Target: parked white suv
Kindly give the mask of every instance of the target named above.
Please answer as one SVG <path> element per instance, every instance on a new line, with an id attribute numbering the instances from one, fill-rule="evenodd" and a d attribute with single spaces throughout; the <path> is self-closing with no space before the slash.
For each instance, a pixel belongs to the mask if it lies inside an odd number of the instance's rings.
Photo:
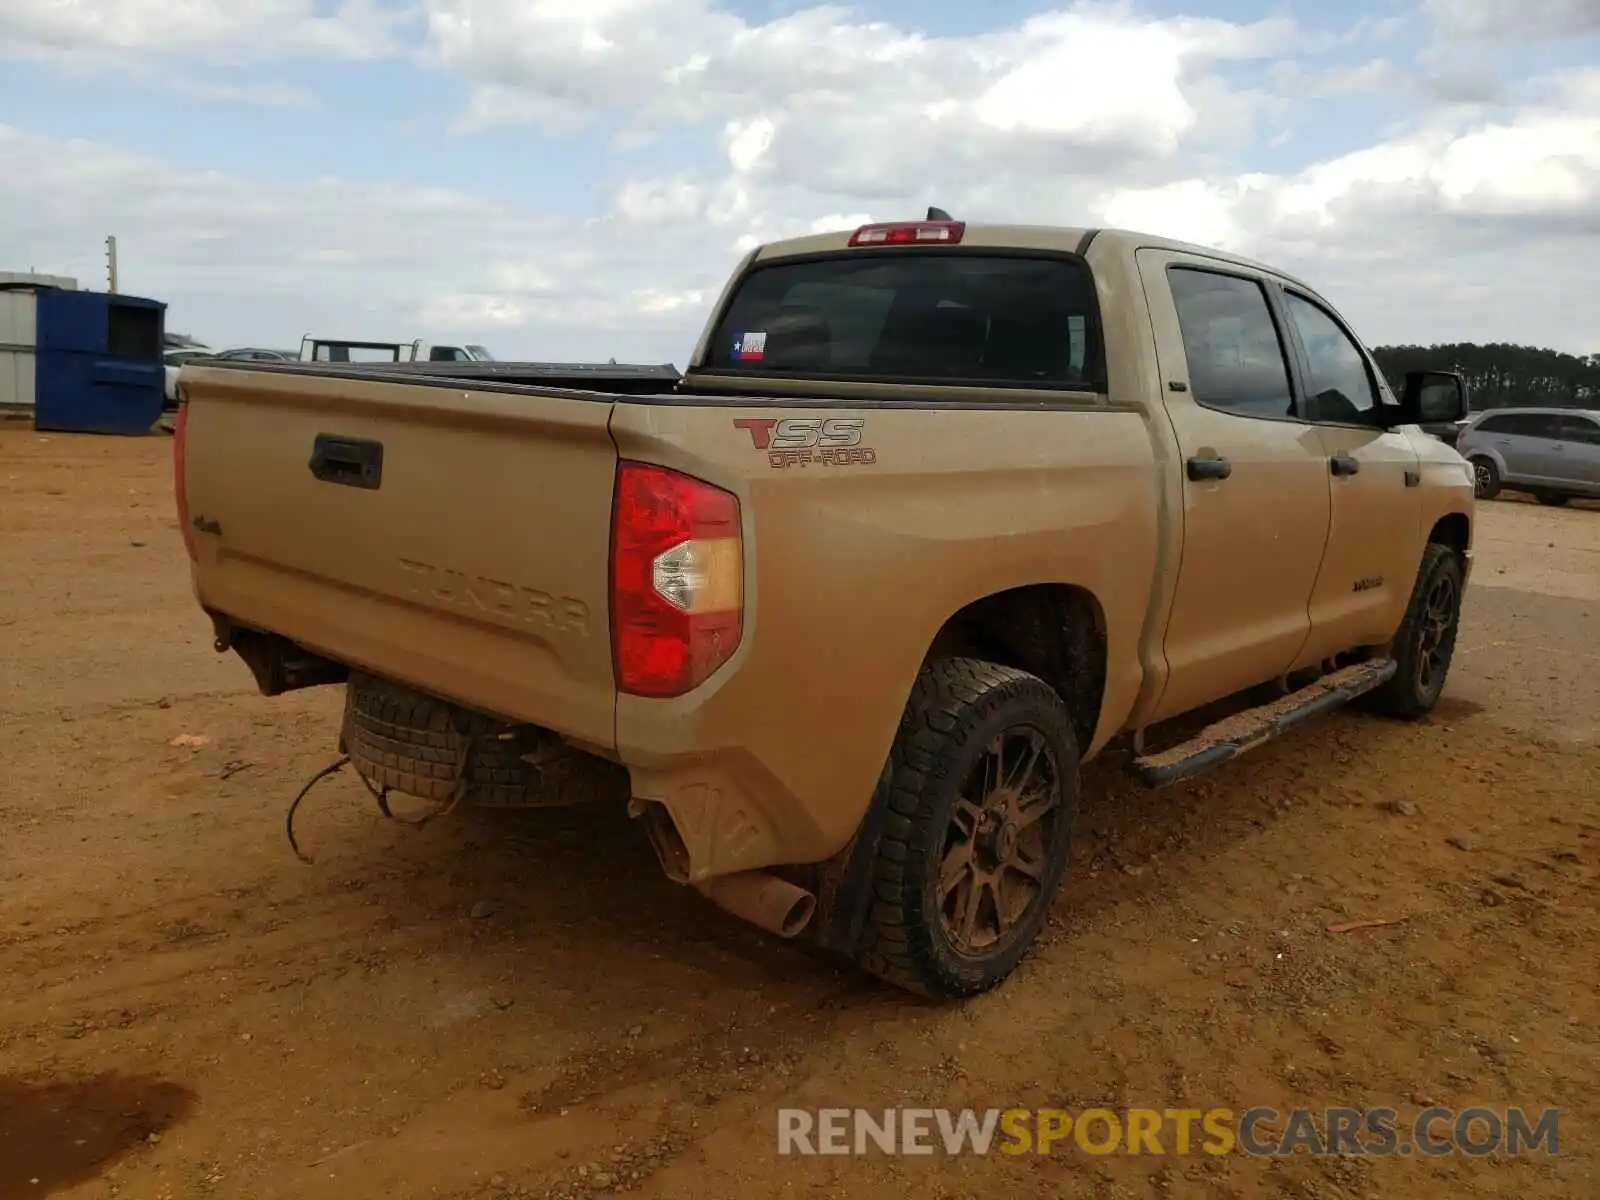
<path id="1" fill-rule="evenodd" d="M 211 348 L 196 344 L 167 349 L 164 353 L 164 390 L 166 407 L 175 409 L 177 402 L 176 388 L 182 364 L 194 360 L 212 357 L 215 353 Z"/>

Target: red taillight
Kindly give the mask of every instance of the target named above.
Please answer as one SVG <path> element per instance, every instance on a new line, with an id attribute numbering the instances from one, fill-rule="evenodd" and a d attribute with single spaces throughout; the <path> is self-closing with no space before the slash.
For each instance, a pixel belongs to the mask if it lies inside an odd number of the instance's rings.
<path id="1" fill-rule="evenodd" d="M 863 225 L 852 236 L 848 244 L 852 247 L 862 246 L 928 244 L 959 244 L 964 236 L 965 221 L 920 221 Z"/>
<path id="2" fill-rule="evenodd" d="M 186 446 L 188 415 L 188 401 L 180 386 L 178 393 L 178 406 L 174 424 L 173 462 L 174 474 L 174 489 L 178 521 L 186 550 L 191 560 L 196 559 L 194 532 L 190 522 L 189 509 L 186 490 Z"/>
<path id="3" fill-rule="evenodd" d="M 742 550 L 739 503 L 736 496 L 697 479 L 661 467 L 625 461 L 618 465 L 612 529 L 611 619 L 616 680 L 620 691 L 649 698 L 683 695 L 709 677 L 737 649 L 742 633 Z"/>

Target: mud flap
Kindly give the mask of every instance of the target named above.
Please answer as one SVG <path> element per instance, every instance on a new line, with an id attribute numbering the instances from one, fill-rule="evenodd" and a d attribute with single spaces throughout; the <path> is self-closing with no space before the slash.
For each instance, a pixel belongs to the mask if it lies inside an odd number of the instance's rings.
<path id="1" fill-rule="evenodd" d="M 873 866 L 889 812 L 888 797 L 892 776 L 890 760 L 886 759 L 866 814 L 852 839 L 837 854 L 812 868 L 811 889 L 817 898 L 817 913 L 811 925 L 813 939 L 820 948 L 846 955 L 854 955 L 872 905 Z"/>

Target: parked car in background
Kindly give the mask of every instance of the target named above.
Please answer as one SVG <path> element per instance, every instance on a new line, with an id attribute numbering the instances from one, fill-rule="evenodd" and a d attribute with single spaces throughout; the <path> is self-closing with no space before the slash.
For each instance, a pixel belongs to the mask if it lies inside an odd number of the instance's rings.
<path id="1" fill-rule="evenodd" d="M 1477 498 L 1490 499 L 1504 487 L 1528 491 L 1542 504 L 1561 505 L 1573 497 L 1600 498 L 1600 411 L 1553 408 L 1505 408 L 1486 411 L 1471 418 L 1455 443 L 1458 451 L 1473 466 Z"/>
<path id="2" fill-rule="evenodd" d="M 180 347 L 166 349 L 163 356 L 164 362 L 164 384 L 165 408 L 175 409 L 177 401 L 176 390 L 180 370 L 184 363 L 198 359 L 214 357 L 215 353 L 210 347 L 192 342 Z"/>
<path id="3" fill-rule="evenodd" d="M 308 334 L 303 339 L 297 360 L 302 362 L 371 364 L 437 362 L 494 362 L 494 357 L 484 346 L 476 344 L 458 345 L 434 344 L 417 339 L 407 342 L 372 341 L 359 339 L 317 338 Z"/>
<path id="4" fill-rule="evenodd" d="M 214 357 L 220 360 L 229 361 L 279 362 L 298 362 L 298 351 L 247 347 L 227 350 L 217 353 Z"/>

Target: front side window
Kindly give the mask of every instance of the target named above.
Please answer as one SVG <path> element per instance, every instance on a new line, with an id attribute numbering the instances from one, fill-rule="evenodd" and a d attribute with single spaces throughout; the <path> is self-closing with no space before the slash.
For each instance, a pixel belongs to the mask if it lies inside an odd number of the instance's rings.
<path id="1" fill-rule="evenodd" d="M 718 324 L 705 369 L 722 373 L 862 381 L 895 381 L 1076 390 L 1095 386 L 1098 372 L 1094 287 L 1088 268 L 1078 260 L 929 250 L 860 252 L 758 266 L 745 277 Z"/>
<path id="2" fill-rule="evenodd" d="M 1310 379 L 1306 418 L 1315 422 L 1354 424 L 1370 423 L 1378 404 L 1375 384 L 1364 355 L 1344 329 L 1321 307 L 1294 292 L 1284 292 L 1285 304 L 1305 349 Z"/>
<path id="3" fill-rule="evenodd" d="M 1475 432 L 1492 435 L 1503 435 L 1510 432 L 1509 426 L 1510 418 L 1505 416 L 1490 416 L 1482 419 L 1474 428 Z"/>
<path id="4" fill-rule="evenodd" d="M 1244 416 L 1284 418 L 1295 414 L 1290 377 L 1282 342 L 1261 284 L 1254 280 L 1197 268 L 1173 267 L 1168 274 L 1188 364 L 1191 393 L 1199 404 Z"/>

